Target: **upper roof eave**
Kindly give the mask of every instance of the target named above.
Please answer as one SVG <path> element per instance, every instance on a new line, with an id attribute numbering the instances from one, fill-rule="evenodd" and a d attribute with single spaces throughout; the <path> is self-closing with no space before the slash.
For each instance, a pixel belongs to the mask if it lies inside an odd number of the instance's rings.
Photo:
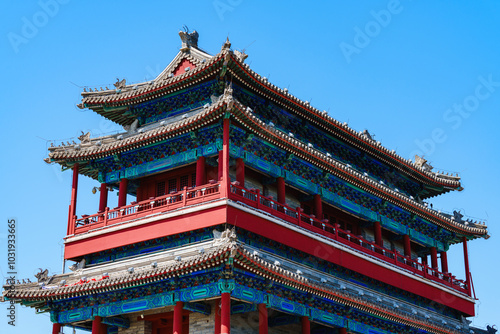
<path id="1" fill-rule="evenodd" d="M 263 95 L 278 103 L 283 105 L 332 134 L 346 141 L 353 146 L 367 152 L 408 176 L 426 185 L 442 187 L 440 192 L 431 192 L 428 198 L 451 190 L 462 190 L 460 178 L 428 171 L 411 161 L 396 154 L 394 150 L 390 150 L 374 140 L 368 138 L 349 127 L 346 123 L 342 123 L 329 116 L 326 111 L 321 111 L 311 106 L 307 101 L 303 101 L 292 95 L 285 89 L 280 88 L 274 85 L 254 71 L 228 48 L 223 47 L 221 51 L 203 63 L 199 59 L 200 55 L 206 55 L 203 51 L 195 49 L 198 53 L 197 58 L 193 57 L 186 51 L 180 51 L 171 63 L 155 80 L 135 85 L 127 85 L 123 91 L 118 90 L 99 92 L 90 92 L 82 93 L 83 98 L 80 107 L 88 107 L 101 114 L 100 109 L 107 105 L 117 107 L 144 102 L 186 87 L 194 82 L 198 82 L 200 77 L 205 78 L 209 77 L 205 71 L 212 67 L 211 76 L 215 75 L 218 69 L 227 69 L 230 73 L 241 81 L 249 84 L 247 78 L 251 79 L 252 87 L 258 90 Z M 183 58 L 197 63 L 196 69 L 174 77 L 167 76 Z M 125 119 L 123 125 L 131 124 L 134 119 Z M 240 73 L 246 74 L 244 78 Z M 225 59 L 222 65 L 221 59 Z"/>
<path id="2" fill-rule="evenodd" d="M 68 146 L 51 148 L 48 162 L 56 162 L 69 168 L 75 162 L 92 160 L 101 158 L 159 142 L 173 136 L 189 132 L 210 121 L 215 121 L 221 118 L 227 110 L 244 126 L 256 134 L 265 138 L 279 147 L 286 148 L 294 151 L 297 155 L 321 168 L 327 168 L 335 175 L 359 187 L 425 218 L 444 228 L 450 228 L 456 232 L 479 237 L 488 235 L 486 229 L 467 226 L 458 223 L 397 192 L 386 186 L 382 185 L 359 172 L 311 147 L 273 127 L 266 124 L 253 114 L 249 108 L 233 99 L 232 95 L 223 94 L 215 104 L 213 104 L 192 116 L 164 126 L 157 127 L 145 132 L 135 134 L 127 138 L 119 139 L 119 135 L 101 137 L 100 146 L 96 145 L 100 138 L 91 141 L 82 147 Z"/>

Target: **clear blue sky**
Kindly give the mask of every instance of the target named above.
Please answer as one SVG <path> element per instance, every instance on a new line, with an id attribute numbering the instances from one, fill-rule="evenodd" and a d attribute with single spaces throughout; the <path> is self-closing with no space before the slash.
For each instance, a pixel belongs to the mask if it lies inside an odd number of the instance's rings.
<path id="1" fill-rule="evenodd" d="M 92 112 L 76 108 L 83 86 L 97 87 L 113 85 L 117 77 L 136 83 L 156 76 L 178 52 L 180 40 L 177 34 L 184 24 L 200 33 L 199 46 L 215 55 L 228 35 L 234 49 L 246 49 L 251 67 L 279 87 L 288 87 L 291 93 L 358 130 L 368 129 L 383 144 L 407 158 L 420 150 L 436 169 L 459 172 L 465 191 L 451 193 L 432 200 L 434 207 L 449 211 L 457 209 L 470 216 L 487 219 L 491 239 L 469 242 L 472 275 L 478 300 L 473 325 L 500 324 L 498 239 L 500 215 L 498 211 L 499 172 L 500 70 L 500 3 L 496 1 L 336 1 L 323 2 L 226 0 L 181 2 L 151 1 L 145 5 L 130 1 L 8 1 L 3 1 L 0 32 L 1 78 L 0 96 L 2 121 L 0 173 L 4 190 L 1 195 L 0 254 L 1 275 L 6 273 L 6 222 L 10 216 L 18 219 L 19 277 L 32 278 L 38 267 L 48 268 L 53 273 L 61 272 L 62 240 L 65 233 L 70 192 L 70 173 L 44 163 L 50 141 L 71 141 L 84 131 L 96 136 L 121 129 Z M 18 309 L 17 328 L 7 327 L 3 303 L 0 326 L 1 333 L 49 333 L 51 325 L 47 314 L 35 315 L 32 309 Z M 94 213 L 98 207 L 98 195 L 92 195 L 91 189 L 97 182 L 81 176 L 78 213 Z M 457 277 L 464 278 L 462 247 L 454 246 L 450 252 L 450 269 Z"/>

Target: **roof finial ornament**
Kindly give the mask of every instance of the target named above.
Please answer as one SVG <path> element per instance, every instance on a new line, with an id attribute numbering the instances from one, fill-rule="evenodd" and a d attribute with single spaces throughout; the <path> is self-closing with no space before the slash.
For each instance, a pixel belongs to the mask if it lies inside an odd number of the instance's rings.
<path id="1" fill-rule="evenodd" d="M 90 141 L 90 132 L 85 133 L 82 131 L 81 130 L 82 135 L 77 138 L 81 141 L 82 144 L 87 143 L 91 142 Z"/>
<path id="2" fill-rule="evenodd" d="M 428 164 L 426 159 L 417 155 L 415 155 L 415 165 L 421 168 L 425 171 L 429 172 L 432 171 L 433 167 L 429 164 Z"/>
<path id="3" fill-rule="evenodd" d="M 115 88 L 117 89 L 121 89 L 125 87 L 126 85 L 126 79 L 122 79 L 121 82 L 118 77 L 116 83 L 114 83 Z M 97 92 L 97 89 L 96 90 Z"/>
<path id="4" fill-rule="evenodd" d="M 193 32 L 189 32 L 189 28 L 185 25 L 183 27 L 184 31 L 179 31 L 179 35 L 181 39 L 182 42 L 181 51 L 185 51 L 189 50 L 190 47 L 198 47 L 198 41 L 199 35 L 195 29 Z"/>
<path id="5" fill-rule="evenodd" d="M 227 37 L 227 38 L 221 49 L 221 51 L 226 50 L 230 50 L 231 46 L 231 44 L 229 40 L 229 37 Z"/>

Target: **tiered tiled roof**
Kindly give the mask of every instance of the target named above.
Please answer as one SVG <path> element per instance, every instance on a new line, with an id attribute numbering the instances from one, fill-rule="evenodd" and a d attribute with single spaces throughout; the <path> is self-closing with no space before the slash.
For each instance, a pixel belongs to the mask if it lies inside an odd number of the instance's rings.
<path id="1" fill-rule="evenodd" d="M 172 250 L 168 252 L 113 264 L 81 269 L 69 274 L 56 275 L 49 280 L 47 284 L 43 283 L 18 284 L 9 289 L 4 289 L 3 297 L 10 300 L 22 300 L 34 307 L 41 306 L 47 301 L 54 301 L 121 290 L 121 289 L 149 284 L 230 263 L 256 275 L 326 299 L 378 317 L 433 333 L 444 334 L 455 333 L 442 323 L 441 317 L 430 316 L 427 310 L 400 300 L 374 301 L 373 291 L 369 291 L 365 294 L 355 293 L 345 286 L 352 284 L 327 274 L 312 270 L 300 264 L 268 254 L 266 256 L 237 240 L 234 231 L 225 230 L 219 237 L 205 243 L 186 247 L 180 250 Z M 392 304 L 397 303 L 398 308 L 386 306 Z M 129 270 L 132 262 L 135 270 Z M 450 322 L 457 322 L 453 319 L 446 318 Z"/>
<path id="2" fill-rule="evenodd" d="M 132 133 L 127 136 L 121 135 L 110 136 L 91 140 L 78 146 L 55 147 L 50 149 L 49 159 L 66 166 L 71 166 L 73 162 L 93 160 L 128 151 L 140 147 L 157 143 L 169 138 L 189 132 L 222 118 L 229 111 L 237 122 L 256 135 L 264 138 L 277 146 L 293 153 L 297 156 L 368 192 L 406 209 L 413 213 L 431 221 L 442 227 L 461 234 L 481 236 L 487 236 L 487 231 L 484 225 L 466 224 L 453 220 L 398 192 L 382 184 L 317 150 L 279 130 L 266 124 L 256 117 L 249 108 L 234 100 L 231 93 L 231 89 L 226 89 L 225 93 L 219 97 L 218 101 L 210 105 L 180 117 L 144 128 L 142 132 Z M 96 178 L 98 175 L 89 175 Z"/>
<path id="3" fill-rule="evenodd" d="M 315 125 L 354 147 L 368 153 L 407 176 L 431 187 L 436 187 L 441 190 L 430 190 L 430 197 L 453 189 L 461 191 L 460 178 L 442 173 L 435 173 L 415 163 L 396 154 L 394 150 L 386 148 L 376 141 L 329 116 L 326 111 L 321 111 L 311 106 L 308 101 L 303 101 L 289 93 L 287 89 L 282 89 L 272 84 L 264 77 L 251 70 L 248 64 L 244 63 L 246 55 L 230 50 L 230 44 L 226 42 L 220 53 L 210 56 L 204 52 L 194 47 L 183 49 L 166 69 L 154 80 L 138 84 L 127 85 L 113 90 L 86 92 L 82 93 L 83 98 L 79 108 L 89 108 L 120 125 L 130 125 L 136 119 L 129 111 L 129 106 L 153 100 L 157 98 L 180 90 L 215 77 L 220 77 L 230 73 L 233 80 L 277 104 L 286 108 Z M 188 61 L 196 66 L 178 75 L 173 75 L 176 67 L 184 61 Z"/>

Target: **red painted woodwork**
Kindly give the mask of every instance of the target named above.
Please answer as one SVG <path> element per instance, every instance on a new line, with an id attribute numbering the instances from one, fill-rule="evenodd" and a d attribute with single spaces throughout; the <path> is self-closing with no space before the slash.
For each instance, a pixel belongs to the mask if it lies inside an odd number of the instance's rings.
<path id="1" fill-rule="evenodd" d="M 277 180 L 277 199 L 280 204 L 286 204 L 286 193 L 285 188 L 286 190 L 285 181 L 283 177 L 278 177 Z"/>
<path id="2" fill-rule="evenodd" d="M 259 334 L 268 334 L 268 311 L 266 305 L 267 304 L 258 304 L 259 320 Z"/>
<path id="3" fill-rule="evenodd" d="M 230 332 L 230 307 L 231 309 L 230 293 L 222 293 L 221 296 L 221 327 L 220 334 L 229 334 Z"/>
<path id="4" fill-rule="evenodd" d="M 197 212 L 190 213 L 152 222 L 144 225 L 129 227 L 104 234 L 97 235 L 90 238 L 74 241 L 70 238 L 66 240 L 65 251 L 65 259 L 77 259 L 82 256 L 90 253 L 97 252 L 139 242 L 155 239 L 161 237 L 193 230 L 225 223 L 226 219 L 226 211 L 224 207 L 220 206 Z"/>
<path id="5" fill-rule="evenodd" d="M 72 187 L 70 205 L 69 209 L 67 234 L 69 235 L 74 233 L 74 218 L 76 214 L 77 196 L 78 180 L 79 164 L 75 163 L 73 167 Z"/>
<path id="6" fill-rule="evenodd" d="M 434 269 L 438 269 L 437 251 L 436 247 L 432 247 L 430 248 L 431 254 L 431 267 Z"/>
<path id="7" fill-rule="evenodd" d="M 323 257 L 329 261 L 395 286 L 451 306 L 468 314 L 473 314 L 473 303 L 452 296 L 448 293 L 406 276 L 395 273 L 391 270 L 351 254 L 326 245 L 299 232 L 293 231 L 287 226 L 281 226 L 248 212 L 221 204 L 221 206 L 184 214 L 134 227 L 128 227 L 124 223 L 122 229 L 106 233 L 106 228 L 86 239 L 78 240 L 73 236 L 66 240 L 65 259 L 76 259 L 88 253 L 90 249 L 95 252 L 169 235 L 225 223 L 235 224 L 235 216 L 239 215 L 238 226 L 277 241 L 315 256 Z M 445 275 L 399 254 L 378 246 L 343 230 L 326 225 L 317 219 L 306 215 L 278 202 L 246 189 L 243 196 L 243 188 L 231 185 L 230 198 L 262 211 L 267 212 L 290 223 L 339 242 L 357 250 L 411 272 L 419 276 L 435 281 L 467 294 L 466 285 L 449 274 Z M 222 194 L 216 191 L 202 196 L 198 194 L 202 189 L 219 188 L 219 183 L 195 188 L 191 194 L 186 190 L 176 195 L 169 195 L 170 198 L 176 198 L 175 202 L 165 202 L 165 196 L 152 200 L 143 202 L 107 213 L 124 211 L 123 215 L 110 219 L 104 216 L 113 225 L 120 222 L 135 221 L 156 212 L 166 212 L 186 206 L 194 208 L 193 203 L 201 205 L 208 200 L 221 198 Z M 77 227 L 77 232 L 105 226 L 106 222 L 100 222 L 99 215 L 89 216 L 96 223 Z M 77 221 L 82 222 L 83 218 Z"/>
<path id="8" fill-rule="evenodd" d="M 375 244 L 381 247 L 383 247 L 382 231 L 380 222 L 376 221 L 378 222 L 374 222 L 373 227 L 374 230 Z"/>
<path id="9" fill-rule="evenodd" d="M 323 220 L 323 213 L 321 196 L 319 194 L 315 194 L 313 197 L 314 205 L 314 213 L 317 219 L 322 220 Z"/>
<path id="10" fill-rule="evenodd" d="M 241 158 L 237 158 L 236 161 L 236 181 L 240 182 L 239 183 L 239 186 L 244 187 L 245 185 L 245 167 L 244 160 Z"/>
<path id="11" fill-rule="evenodd" d="M 184 302 L 180 301 L 177 301 L 175 307 L 174 306 L 173 325 L 173 334 L 182 334 L 183 332 L 183 312 Z"/>
<path id="12" fill-rule="evenodd" d="M 220 181 L 222 179 L 223 175 L 223 162 L 222 164 L 223 158 L 223 152 L 222 150 L 218 152 L 218 176 L 217 180 Z"/>
<path id="13" fill-rule="evenodd" d="M 471 294 L 470 273 L 469 265 L 468 252 L 467 242 L 467 239 L 464 235 L 463 240 L 463 250 L 464 256 L 465 272 L 466 282 L 469 294 L 470 296 Z"/>
<path id="14" fill-rule="evenodd" d="M 440 253 L 441 263 L 441 271 L 444 273 L 448 273 L 448 267 L 447 254 L 446 252 L 442 252 Z"/>
<path id="15" fill-rule="evenodd" d="M 339 332 L 337 333 L 342 334 L 347 334 L 347 329 L 345 328 L 339 328 Z"/>
<path id="16" fill-rule="evenodd" d="M 102 318 L 99 316 L 95 316 L 93 321 L 92 322 L 92 334 L 101 334 L 101 322 Z"/>
<path id="17" fill-rule="evenodd" d="M 99 212 L 103 212 L 107 206 L 108 190 L 107 185 L 106 183 L 102 183 L 100 189 L 100 195 L 99 208 Z"/>
<path id="18" fill-rule="evenodd" d="M 411 258 L 411 244 L 409 235 L 405 234 L 404 236 L 403 234 L 404 251 L 404 255 L 410 258 Z"/>
<path id="19" fill-rule="evenodd" d="M 121 180 L 119 186 L 119 192 L 118 207 L 122 207 L 126 205 L 127 192 L 128 180 L 129 179 L 124 178 L 122 179 Z"/>
<path id="20" fill-rule="evenodd" d="M 310 321 L 308 317 L 306 316 L 302 316 L 301 319 L 302 334 L 310 334 Z"/>
<path id="21" fill-rule="evenodd" d="M 183 59 L 173 72 L 174 76 L 180 75 L 187 72 L 185 69 L 189 67 L 191 71 L 192 70 L 197 66 L 191 62 L 187 59 Z"/>
<path id="22" fill-rule="evenodd" d="M 197 160 L 196 167 L 196 186 L 200 186 L 206 184 L 206 160 L 204 156 L 200 156 Z"/>
<path id="23" fill-rule="evenodd" d="M 215 312 L 214 317 L 215 315 L 214 323 L 215 321 L 214 328 L 214 334 L 220 334 L 221 332 L 221 307 L 220 309 L 221 303 L 221 298 L 217 299 L 216 298 L 214 312 Z"/>
<path id="24" fill-rule="evenodd" d="M 53 323 L 52 334 L 59 334 L 61 331 L 62 325 L 58 323 Z"/>
<path id="25" fill-rule="evenodd" d="M 180 191 L 185 186 L 191 187 L 196 185 L 196 166 L 193 164 L 182 168 L 154 175 L 141 179 L 140 187 L 137 192 L 137 201 L 141 201 L 168 194 L 173 191 Z M 206 185 L 206 182 L 202 183 Z"/>
<path id="26" fill-rule="evenodd" d="M 435 301 L 451 307 L 471 316 L 474 315 L 474 303 L 455 296 L 447 292 L 425 283 L 383 267 L 368 260 L 327 245 L 286 227 L 272 223 L 265 219 L 232 207 L 228 207 L 227 218 L 228 223 L 273 240 L 312 255 L 388 284 Z M 447 285 L 451 288 L 458 289 L 450 282 L 425 273 L 432 270 L 428 267 L 421 272 L 425 278 Z M 393 263 L 417 274 L 418 270 L 408 265 L 394 261 Z M 382 255 L 372 251 L 370 255 L 381 258 Z M 357 249 L 363 248 L 354 247 L 355 243 L 351 243 L 350 246 Z M 298 225 L 305 228 L 307 224 L 302 223 Z M 342 242 L 341 238 L 335 239 Z"/>
<path id="27" fill-rule="evenodd" d="M 222 179 L 221 196 L 228 196 L 229 192 L 230 177 L 229 174 L 229 144 L 230 140 L 229 136 L 230 120 L 226 117 L 223 122 L 223 151 L 222 149 L 223 154 L 222 159 L 223 159 L 222 164 Z M 219 165 L 221 164 L 219 160 Z"/>

